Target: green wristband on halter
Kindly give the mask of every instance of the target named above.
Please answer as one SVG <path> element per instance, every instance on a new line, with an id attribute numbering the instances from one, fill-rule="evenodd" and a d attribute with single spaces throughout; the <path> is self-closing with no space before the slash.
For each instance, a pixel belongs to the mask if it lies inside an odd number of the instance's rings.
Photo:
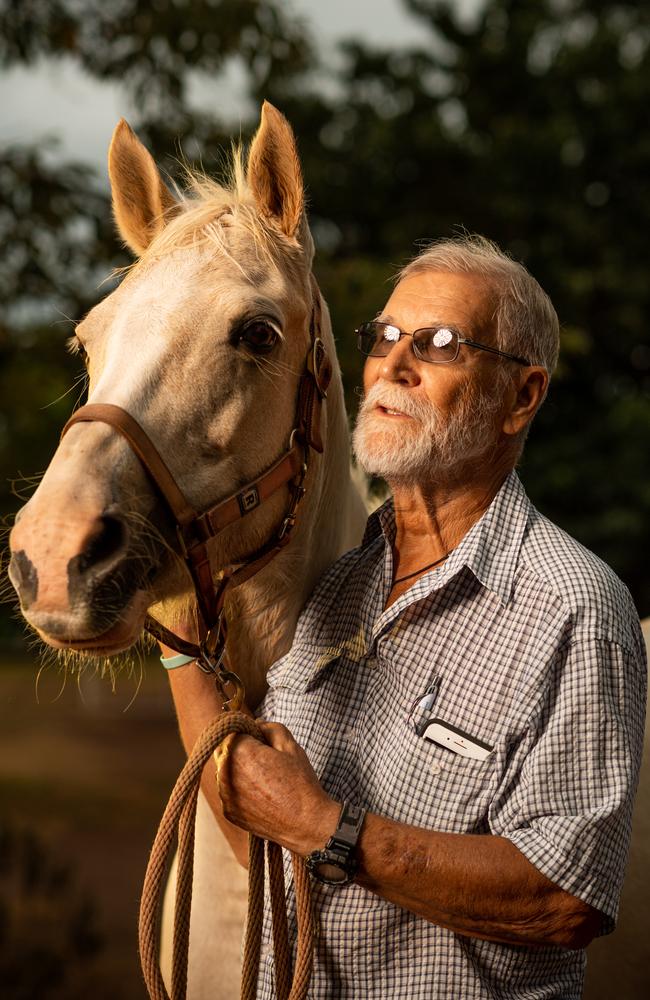
<path id="1" fill-rule="evenodd" d="M 165 669 L 170 670 L 183 666 L 195 660 L 197 657 L 180 654 L 170 657 L 160 657 L 160 661 Z"/>

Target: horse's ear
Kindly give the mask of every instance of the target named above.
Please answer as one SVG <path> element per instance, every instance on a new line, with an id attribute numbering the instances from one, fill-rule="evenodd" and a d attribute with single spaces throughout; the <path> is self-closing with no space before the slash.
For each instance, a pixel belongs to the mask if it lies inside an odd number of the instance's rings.
<path id="1" fill-rule="evenodd" d="M 247 179 L 261 212 L 277 223 L 282 231 L 289 237 L 296 236 L 303 217 L 304 207 L 304 189 L 300 164 L 293 132 L 286 118 L 269 102 L 263 101 L 260 126 L 253 139 L 248 160 Z"/>
<path id="2" fill-rule="evenodd" d="M 136 255 L 142 254 L 178 207 L 178 203 L 163 181 L 153 158 L 136 136 L 126 121 L 121 119 L 114 131 L 109 149 L 108 160 L 109 175 L 111 184 L 114 216 L 121 237 Z"/>

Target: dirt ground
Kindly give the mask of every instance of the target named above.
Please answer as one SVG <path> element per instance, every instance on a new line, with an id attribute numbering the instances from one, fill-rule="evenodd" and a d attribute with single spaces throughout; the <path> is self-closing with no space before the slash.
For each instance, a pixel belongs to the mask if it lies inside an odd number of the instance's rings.
<path id="1" fill-rule="evenodd" d="M 72 1000 L 92 996 L 94 1000 L 146 1000 L 137 954 L 137 917 L 140 889 L 152 840 L 169 793 L 183 761 L 165 675 L 155 663 L 148 665 L 139 690 L 131 705 L 137 681 L 120 677 L 114 694 L 109 681 L 87 676 L 78 687 L 70 678 L 59 697 L 61 677 L 54 668 L 42 674 L 35 694 L 37 666 L 29 661 L 14 661 L 0 666 L 0 826 L 13 832 L 13 841 L 35 840 L 50 869 L 69 868 L 70 878 L 51 890 L 13 873 L 9 945 L 0 928 L 0 971 L 8 960 L 1 948 L 23 955 L 17 981 L 12 981 L 11 994 L 0 991 L 7 1000 L 45 1000 L 46 996 Z M 34 963 L 52 967 L 51 949 L 64 967 L 63 980 L 57 983 L 57 975 L 43 976 L 44 983 L 33 972 Z M 77 921 L 100 942 L 98 950 L 78 939 L 83 927 L 63 932 Z M 88 899 L 91 907 L 78 915 L 80 901 Z M 44 948 L 34 950 L 36 937 Z M 5 909 L 8 877 L 5 871 Z M 3 886 L 0 872 L 0 903 Z"/>

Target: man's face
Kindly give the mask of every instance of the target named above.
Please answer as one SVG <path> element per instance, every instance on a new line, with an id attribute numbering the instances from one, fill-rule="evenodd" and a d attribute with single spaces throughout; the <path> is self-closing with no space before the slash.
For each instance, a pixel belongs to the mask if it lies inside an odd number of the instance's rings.
<path id="1" fill-rule="evenodd" d="M 433 478 L 454 476 L 481 457 L 488 459 L 499 438 L 501 397 L 494 359 L 483 352 L 461 345 L 457 360 L 448 364 L 432 364 L 416 359 L 410 337 L 403 337 L 384 358 L 368 357 L 364 371 L 364 396 L 352 442 L 358 461 L 368 473 L 382 476 L 392 483 L 411 483 Z M 446 325 L 456 328 L 463 336 L 494 346 L 493 298 L 486 283 L 475 275 L 441 272 L 423 272 L 401 280 L 378 318 L 409 333 L 419 328 Z"/>

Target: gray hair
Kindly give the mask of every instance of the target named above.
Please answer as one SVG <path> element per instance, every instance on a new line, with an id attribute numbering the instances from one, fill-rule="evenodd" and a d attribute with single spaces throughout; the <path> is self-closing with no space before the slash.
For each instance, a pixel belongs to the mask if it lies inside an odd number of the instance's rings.
<path id="1" fill-rule="evenodd" d="M 513 260 L 493 242 L 477 234 L 464 234 L 456 237 L 437 240 L 428 245 L 397 274 L 397 281 L 424 271 L 439 271 L 474 274 L 483 278 L 489 283 L 496 297 L 494 316 L 496 328 L 496 346 L 503 351 L 526 358 L 533 364 L 544 367 L 550 376 L 556 367 L 559 350 L 559 323 L 557 315 L 549 297 L 522 264 Z"/>

